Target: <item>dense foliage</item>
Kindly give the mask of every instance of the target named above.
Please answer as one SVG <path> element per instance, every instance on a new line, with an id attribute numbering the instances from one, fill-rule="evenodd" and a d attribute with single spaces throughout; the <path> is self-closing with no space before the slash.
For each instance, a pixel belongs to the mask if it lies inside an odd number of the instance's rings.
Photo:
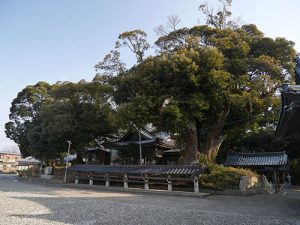
<path id="1" fill-rule="evenodd" d="M 68 82 L 51 85 L 43 82 L 28 86 L 21 91 L 12 103 L 10 120 L 6 125 L 6 134 L 19 145 L 23 155 L 33 155 L 37 157 L 59 157 L 66 148 L 66 140 L 72 140 L 72 147 L 79 155 L 83 149 L 89 147 L 98 147 L 106 139 L 131 124 L 142 127 L 149 123 L 170 134 L 176 139 L 178 147 L 183 149 L 182 163 L 189 164 L 196 162 L 199 154 L 202 153 L 214 160 L 221 145 L 226 141 L 222 148 L 223 155 L 230 149 L 245 149 L 253 151 L 267 151 L 272 145 L 257 142 L 260 138 L 251 135 L 261 131 L 274 129 L 280 104 L 279 88 L 283 83 L 290 82 L 294 74 L 294 64 L 293 60 L 295 56 L 294 43 L 283 38 L 268 38 L 253 24 L 240 26 L 231 18 L 230 5 L 232 0 L 223 0 L 223 5 L 216 13 L 205 5 L 201 5 L 199 9 L 207 18 L 207 25 L 176 29 L 180 19 L 171 16 L 168 24 L 170 31 L 162 26 L 158 29 L 160 36 L 155 42 L 156 55 L 146 57 L 145 53 L 151 45 L 147 42 L 147 34 L 141 30 L 126 31 L 120 34 L 114 50 L 104 57 L 95 67 L 98 73 L 92 82 L 83 81 L 75 84 Z M 128 69 L 121 59 L 120 48 L 127 47 L 136 55 L 137 63 Z M 276 146 L 282 148 L 288 144 L 269 140 Z"/>
<path id="2" fill-rule="evenodd" d="M 19 93 L 17 97 L 12 103 L 10 117 L 11 121 L 6 124 L 6 135 L 18 143 L 23 156 L 32 155 L 38 158 L 50 158 L 54 159 L 61 156 L 66 150 L 67 146 L 67 140 L 72 140 L 72 149 L 76 151 L 79 155 L 87 147 L 96 147 L 101 138 L 112 136 L 116 128 L 116 119 L 115 112 L 109 100 L 111 95 L 111 87 L 102 83 L 97 80 L 90 82 L 82 81 L 78 83 L 72 83 L 68 82 L 51 85 L 40 82 L 32 86 L 28 86 Z"/>
<path id="3" fill-rule="evenodd" d="M 292 183 L 295 184 L 300 185 L 300 157 L 292 160 L 291 159 L 290 166 L 290 174 L 292 178 Z"/>
<path id="4" fill-rule="evenodd" d="M 249 170 L 245 169 L 230 167 L 225 167 L 215 164 L 213 168 L 211 169 L 209 174 L 205 174 L 199 177 L 200 179 L 200 183 L 202 188 L 213 189 L 221 190 L 226 189 L 239 189 L 239 185 L 240 179 L 242 176 L 246 176 L 253 177 L 258 175 Z"/>
<path id="5" fill-rule="evenodd" d="M 220 146 L 227 136 L 233 133 L 242 133 L 253 130 L 258 127 L 273 127 L 280 103 L 278 96 L 278 88 L 290 79 L 293 74 L 293 60 L 295 53 L 292 43 L 282 38 L 272 39 L 264 36 L 262 32 L 257 29 L 255 25 L 245 25 L 240 28 L 234 29 L 228 28 L 224 29 L 214 28 L 205 25 L 191 28 L 184 28 L 170 33 L 159 38 L 156 42 L 160 52 L 155 56 L 147 58 L 127 71 L 112 79 L 112 83 L 116 90 L 115 99 L 126 120 L 143 125 L 150 122 L 161 129 L 177 136 L 185 148 L 183 163 L 190 163 L 196 160 L 199 151 L 214 159 Z"/>
<path id="6" fill-rule="evenodd" d="M 198 177 L 202 188 L 221 190 L 226 189 L 239 189 L 239 185 L 240 179 L 243 176 L 253 177 L 257 176 L 257 174 L 248 169 L 236 168 L 230 167 L 226 167 L 217 164 L 205 155 L 201 154 L 199 154 L 198 161 L 199 164 L 208 166 L 209 172 L 208 174 L 204 174 Z"/>

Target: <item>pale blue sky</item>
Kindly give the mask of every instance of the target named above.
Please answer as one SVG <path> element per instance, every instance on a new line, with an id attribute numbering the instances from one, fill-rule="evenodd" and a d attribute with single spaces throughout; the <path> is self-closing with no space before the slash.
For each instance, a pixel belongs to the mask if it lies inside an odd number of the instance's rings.
<path id="1" fill-rule="evenodd" d="M 140 28 L 148 33 L 149 39 L 152 43 L 156 37 L 152 29 L 165 22 L 168 15 L 179 15 L 182 21 L 181 26 L 191 26 L 205 22 L 196 8 L 202 3 L 198 0 L 153 0 L 149 1 L 139 0 L 46 0 L 0 0 L 0 101 L 1 105 L 0 116 L 0 151 L 15 144 L 5 137 L 3 124 L 8 121 L 9 110 L 11 101 L 16 97 L 17 93 L 27 85 L 34 84 L 39 81 L 45 81 L 51 83 L 68 80 L 76 82 L 82 79 L 91 80 L 95 74 L 93 66 L 113 47 L 119 33 L 123 31 Z M 300 21 L 299 17 L 300 7 L 300 0 L 254 0 L 250 1 L 244 0 L 234 0 L 232 9 L 235 16 L 240 16 L 243 23 L 254 23 L 269 37 L 284 37 L 296 43 L 296 50 L 300 53 Z M 125 53 L 124 58 L 132 62 L 132 57 Z M 206 1 L 214 5 L 217 1 Z"/>

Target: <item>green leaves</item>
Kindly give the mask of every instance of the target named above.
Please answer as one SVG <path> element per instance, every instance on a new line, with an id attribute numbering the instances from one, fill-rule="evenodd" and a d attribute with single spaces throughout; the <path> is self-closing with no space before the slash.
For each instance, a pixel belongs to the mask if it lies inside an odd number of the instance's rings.
<path id="1" fill-rule="evenodd" d="M 89 143 L 101 137 L 112 134 L 115 130 L 117 123 L 114 111 L 112 107 L 112 102 L 110 102 L 112 87 L 96 79 L 92 82 L 81 81 L 78 83 L 65 82 L 52 85 L 40 83 L 27 87 L 19 93 L 17 98 L 13 101 L 11 111 L 11 121 L 7 123 L 6 128 L 7 136 L 11 138 L 20 145 L 21 152 L 25 155 L 33 155 L 39 158 L 57 158 L 66 150 L 66 140 L 72 140 L 72 149 L 78 152 L 82 151 Z"/>
<path id="2" fill-rule="evenodd" d="M 117 87 L 116 100 L 120 105 L 119 110 L 126 110 L 127 113 L 123 114 L 127 120 L 137 122 L 138 118 L 143 118 L 143 124 L 151 122 L 164 129 L 175 132 L 184 130 L 189 125 L 188 121 L 193 120 L 201 121 L 206 119 L 206 115 L 209 111 L 212 112 L 220 111 L 224 106 L 216 102 L 226 101 L 225 93 L 230 85 L 232 75 L 222 70 L 224 63 L 224 57 L 216 48 L 208 47 L 207 48 L 189 49 L 181 49 L 169 54 L 164 54 L 154 57 L 146 59 L 145 61 L 129 71 L 123 76 L 119 77 Z M 127 99 L 123 97 L 127 93 L 131 97 Z M 164 104 L 167 99 L 169 104 Z M 215 110 L 211 110 L 214 106 Z"/>
<path id="3" fill-rule="evenodd" d="M 119 41 L 117 41 L 116 46 L 116 48 L 119 48 L 121 46 L 125 46 L 127 47 L 136 55 L 138 63 L 142 62 L 146 50 L 148 50 L 150 46 L 146 39 L 147 38 L 147 34 L 143 31 L 139 29 L 135 30 L 129 31 L 124 32 L 119 35 Z"/>
<path id="4" fill-rule="evenodd" d="M 52 85 L 42 82 L 25 87 L 12 102 L 10 120 L 6 125 L 7 136 L 16 141 L 21 147 L 21 152 L 41 154 L 46 152 L 55 157 L 62 152 L 66 145 L 65 140 L 72 139 L 72 147 L 78 151 L 117 131 L 118 126 L 127 127 L 131 122 L 141 127 L 150 122 L 160 130 L 169 132 L 180 140 L 185 140 L 187 159 L 196 158 L 197 149 L 209 156 L 215 155 L 219 147 L 227 136 L 240 135 L 260 129 L 273 126 L 279 104 L 278 89 L 282 83 L 289 81 L 295 75 L 293 70 L 295 51 L 293 47 L 294 43 L 282 38 L 274 39 L 267 37 L 252 24 L 240 27 L 231 19 L 230 0 L 221 0 L 222 7 L 215 12 L 209 11 L 207 5 L 201 5 L 200 9 L 207 17 L 207 25 L 176 29 L 179 19 L 175 17 L 169 22 L 172 26 L 171 32 L 161 29 L 161 35 L 155 43 L 157 50 L 156 55 L 145 58 L 145 53 L 150 46 L 146 39 L 148 34 L 141 30 L 126 31 L 120 34 L 114 50 L 105 56 L 94 68 L 99 72 L 91 82 L 81 81 L 77 83 L 65 82 Z M 118 50 L 124 46 L 128 48 L 137 56 L 137 64 L 127 70 Z M 194 157 L 187 156 L 194 153 Z"/>
<path id="5" fill-rule="evenodd" d="M 210 151 L 217 151 L 226 134 L 235 133 L 235 129 L 239 134 L 263 126 L 270 127 L 274 120 L 277 108 L 280 102 L 277 94 L 279 86 L 293 75 L 290 69 L 295 53 L 292 43 L 282 38 L 273 39 L 264 36 L 255 25 L 245 25 L 240 28 L 231 29 L 225 20 L 221 21 L 215 21 L 223 16 L 231 16 L 227 13 L 225 4 L 222 13 L 213 18 L 214 22 L 220 22 L 221 27 L 197 26 L 190 29 L 184 28 L 166 33 L 157 40 L 156 44 L 159 49 L 157 55 L 146 59 L 115 79 L 115 99 L 121 109 L 126 108 L 123 121 L 132 121 L 141 120 L 143 124 L 151 122 L 161 129 L 183 137 L 187 135 L 190 123 L 196 122 L 198 132 L 200 151 L 213 155 Z M 206 10 L 204 5 L 201 10 Z"/>

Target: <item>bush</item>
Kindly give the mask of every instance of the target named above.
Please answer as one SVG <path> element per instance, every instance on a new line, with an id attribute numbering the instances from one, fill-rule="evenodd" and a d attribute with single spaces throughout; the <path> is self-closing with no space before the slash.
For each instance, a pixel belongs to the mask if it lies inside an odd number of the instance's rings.
<path id="1" fill-rule="evenodd" d="M 290 167 L 290 174 L 292 178 L 292 184 L 295 185 L 300 185 L 300 158 L 295 159 L 291 160 Z"/>
<path id="2" fill-rule="evenodd" d="M 208 159 L 205 155 L 200 155 L 199 158 L 199 163 L 203 165 L 203 164 L 208 166 L 209 170 L 209 174 L 204 174 L 199 177 L 200 185 L 201 183 L 202 188 L 213 189 L 220 189 L 218 190 L 227 189 L 238 189 L 239 185 L 240 177 L 245 176 L 250 176 L 248 177 L 257 176 L 257 174 L 251 171 L 252 170 L 230 167 L 225 167 L 212 162 L 212 161 Z"/>
<path id="3" fill-rule="evenodd" d="M 40 175 L 39 168 L 30 168 L 26 170 L 19 170 L 17 171 L 20 178 L 21 177 L 36 177 Z"/>

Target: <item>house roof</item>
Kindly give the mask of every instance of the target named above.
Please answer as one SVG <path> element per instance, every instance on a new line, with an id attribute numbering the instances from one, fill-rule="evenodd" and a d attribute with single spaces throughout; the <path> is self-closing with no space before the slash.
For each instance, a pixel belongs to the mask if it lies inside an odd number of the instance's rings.
<path id="1" fill-rule="evenodd" d="M 128 165 L 120 166 L 122 165 L 117 166 L 105 165 L 75 165 L 69 168 L 68 169 L 68 170 L 80 172 L 92 172 L 103 173 L 126 174 L 152 174 L 159 175 L 157 174 L 163 175 L 161 174 L 180 175 L 196 175 L 205 173 L 208 171 L 206 166 L 175 165 L 169 166 L 171 165 L 154 165 L 156 166 L 148 165 Z"/>
<path id="2" fill-rule="evenodd" d="M 0 152 L 0 154 L 9 155 L 14 155 L 21 156 L 21 154 L 20 153 L 12 152 Z"/>
<path id="3" fill-rule="evenodd" d="M 171 149 L 175 148 L 175 142 L 172 140 L 168 140 L 167 137 L 162 137 L 163 135 L 158 134 L 154 134 L 145 129 L 138 129 L 134 127 L 131 127 L 124 136 L 119 139 L 119 140 L 115 142 L 118 145 L 124 146 L 132 144 L 138 144 L 140 143 L 144 145 L 157 145 L 163 148 L 167 149 Z M 139 131 L 141 134 L 141 141 L 139 141 Z"/>
<path id="4" fill-rule="evenodd" d="M 238 153 L 234 152 L 236 153 L 230 153 L 227 157 L 226 161 L 224 165 L 227 166 L 231 166 L 252 167 L 259 167 L 272 166 L 270 167 L 279 166 L 283 166 L 287 165 L 288 161 L 288 157 L 286 153 L 284 152 L 274 152 L 254 153 Z"/>
<path id="5" fill-rule="evenodd" d="M 36 159 L 31 156 L 30 156 L 28 157 L 27 157 L 23 159 L 18 160 L 18 165 L 20 166 L 33 165 L 37 165 L 42 163 L 40 161 Z"/>
<path id="6" fill-rule="evenodd" d="M 149 143 L 153 143 L 156 141 L 156 137 L 149 132 L 145 129 L 138 129 L 134 127 L 131 127 L 124 136 L 119 139 L 116 143 L 116 144 L 120 145 L 139 144 L 139 131 L 141 134 L 141 143 L 144 144 Z"/>

